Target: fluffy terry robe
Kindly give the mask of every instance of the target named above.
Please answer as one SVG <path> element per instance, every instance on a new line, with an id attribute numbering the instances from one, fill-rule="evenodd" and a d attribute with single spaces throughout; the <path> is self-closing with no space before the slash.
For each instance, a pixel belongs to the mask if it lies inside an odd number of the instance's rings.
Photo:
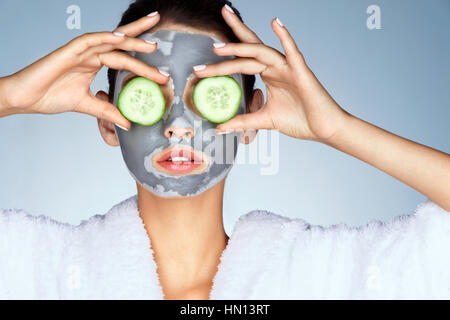
<path id="1" fill-rule="evenodd" d="M 450 298 L 450 214 L 431 202 L 420 205 L 413 215 L 399 217 L 389 223 L 374 222 L 359 228 L 350 228 L 342 224 L 326 228 L 310 225 L 299 219 L 290 219 L 263 211 L 253 211 L 241 217 L 235 227 L 222 257 L 213 285 L 210 299 L 324 299 L 340 298 L 349 299 Z M 105 215 L 95 216 L 78 226 L 58 223 L 48 218 L 31 216 L 22 211 L 0 210 L 0 298 L 41 299 L 163 299 L 163 293 L 158 278 L 149 239 L 137 209 L 137 197 L 133 196 L 115 206 Z"/>

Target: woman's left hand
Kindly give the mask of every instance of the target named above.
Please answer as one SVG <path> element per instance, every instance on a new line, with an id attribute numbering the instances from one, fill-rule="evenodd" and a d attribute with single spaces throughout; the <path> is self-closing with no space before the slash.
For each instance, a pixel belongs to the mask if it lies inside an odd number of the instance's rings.
<path id="1" fill-rule="evenodd" d="M 244 131 L 252 129 L 276 129 L 285 134 L 300 139 L 308 139 L 322 142 L 370 164 L 412 187 L 423 194 L 446 210 L 450 211 L 450 156 L 446 153 L 427 147 L 395 135 L 347 113 L 338 105 L 323 87 L 306 64 L 292 37 L 278 19 L 272 20 L 272 28 L 280 40 L 285 54 L 263 44 L 256 34 L 243 24 L 235 14 L 223 7 L 222 12 L 224 18 L 242 43 L 229 43 L 220 48 L 214 48 L 215 53 L 222 56 L 236 56 L 237 58 L 211 65 L 195 73 L 200 77 L 205 77 L 238 73 L 247 74 L 260 74 L 267 88 L 267 100 L 264 105 L 261 92 L 254 94 L 250 107 L 251 114 L 239 115 L 216 127 L 221 131 Z M 264 107 L 256 111 L 255 105 Z"/>
<path id="2" fill-rule="evenodd" d="M 264 105 L 260 110 L 244 115 L 239 115 L 217 127 L 218 132 L 241 131 L 264 129 L 275 129 L 289 136 L 301 139 L 315 140 L 325 142 L 329 139 L 342 127 L 342 123 L 348 115 L 333 99 L 323 87 L 313 73 L 307 66 L 301 53 L 287 30 L 277 18 L 272 21 L 273 30 L 280 40 L 285 54 L 281 53 L 275 49 L 265 45 L 236 15 L 224 7 L 222 13 L 225 20 L 242 43 L 228 43 L 222 47 L 213 49 L 216 54 L 222 56 L 236 56 L 237 58 L 214 64 L 208 65 L 203 70 L 194 72 L 200 78 L 220 75 L 227 75 L 239 73 L 253 75 L 259 74 L 266 85 L 267 102 L 259 101 L 259 105 Z M 264 95 L 258 94 L 253 97 L 262 100 Z M 256 103 L 252 100 L 251 105 Z"/>

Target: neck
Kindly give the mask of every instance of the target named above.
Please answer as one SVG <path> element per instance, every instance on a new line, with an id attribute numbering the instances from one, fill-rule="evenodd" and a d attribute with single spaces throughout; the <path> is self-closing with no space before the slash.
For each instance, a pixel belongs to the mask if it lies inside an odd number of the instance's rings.
<path id="1" fill-rule="evenodd" d="M 224 179 L 220 183 L 197 196 L 190 197 L 165 198 L 157 196 L 138 184 L 138 205 L 140 214 L 150 239 L 160 280 L 163 287 L 185 288 L 211 283 L 217 270 L 221 255 L 227 244 L 228 238 L 223 227 L 222 209 L 224 186 Z"/>

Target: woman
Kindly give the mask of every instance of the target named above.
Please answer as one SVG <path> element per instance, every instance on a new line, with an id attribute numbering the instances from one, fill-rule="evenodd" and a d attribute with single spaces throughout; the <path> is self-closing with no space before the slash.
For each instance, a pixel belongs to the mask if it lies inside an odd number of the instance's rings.
<path id="1" fill-rule="evenodd" d="M 295 43 L 279 19 L 272 20 L 272 27 L 282 44 L 284 54 L 264 45 L 257 35 L 243 24 L 238 13 L 228 1 L 147 1 L 137 0 L 125 13 L 119 27 L 113 32 L 86 34 L 15 74 L 0 79 L 0 116 L 22 113 L 41 113 L 48 114 L 72 111 L 90 114 L 98 118 L 100 133 L 107 144 L 121 147 L 127 166 L 137 183 L 137 195 L 115 206 L 104 216 L 97 216 L 76 227 L 58 223 L 45 218 L 35 218 L 20 211 L 2 211 L 0 215 L 0 298 L 139 298 L 162 299 L 345 298 L 450 298 L 450 258 L 447 253 L 450 241 L 450 156 L 394 135 L 348 114 L 334 101 L 309 69 Z M 214 139 L 245 131 L 248 143 L 257 129 L 273 129 L 295 138 L 313 140 L 354 156 L 380 169 L 424 194 L 432 201 L 420 206 L 415 215 L 397 219 L 389 224 L 373 224 L 357 229 L 338 226 L 324 229 L 262 211 L 255 211 L 240 218 L 230 238 L 225 233 L 222 220 L 222 205 L 224 178 L 231 166 L 226 164 L 206 166 L 199 172 L 189 171 L 179 175 L 160 167 L 153 160 L 176 148 L 200 154 L 202 161 L 205 147 L 195 148 L 190 145 L 199 135 L 189 120 L 198 120 L 201 127 L 218 129 Z M 237 116 L 216 127 L 200 116 L 191 104 L 193 86 L 202 77 L 243 74 L 242 81 L 246 99 Z M 136 75 L 152 79 L 161 85 L 168 107 L 162 120 L 153 126 L 144 128 L 125 119 L 114 105 L 121 90 Z M 103 65 L 109 66 L 110 93 L 98 92 L 94 98 L 89 91 L 90 83 Z M 267 102 L 260 90 L 253 90 L 254 76 L 260 75 L 266 86 Z M 183 49 L 196 52 L 180 60 L 177 52 Z M 194 56 L 207 63 L 194 64 Z M 131 56 L 122 51 L 137 52 Z"/>

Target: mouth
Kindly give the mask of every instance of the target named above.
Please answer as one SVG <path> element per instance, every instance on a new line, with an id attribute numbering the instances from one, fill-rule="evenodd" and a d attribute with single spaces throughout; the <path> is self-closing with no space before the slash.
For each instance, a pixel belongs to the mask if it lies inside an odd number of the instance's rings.
<path id="1" fill-rule="evenodd" d="M 153 167 L 158 171 L 173 176 L 183 176 L 199 174 L 203 173 L 209 166 L 209 159 L 204 153 L 196 150 L 188 146 L 175 146 L 166 149 L 152 156 L 152 161 Z"/>

